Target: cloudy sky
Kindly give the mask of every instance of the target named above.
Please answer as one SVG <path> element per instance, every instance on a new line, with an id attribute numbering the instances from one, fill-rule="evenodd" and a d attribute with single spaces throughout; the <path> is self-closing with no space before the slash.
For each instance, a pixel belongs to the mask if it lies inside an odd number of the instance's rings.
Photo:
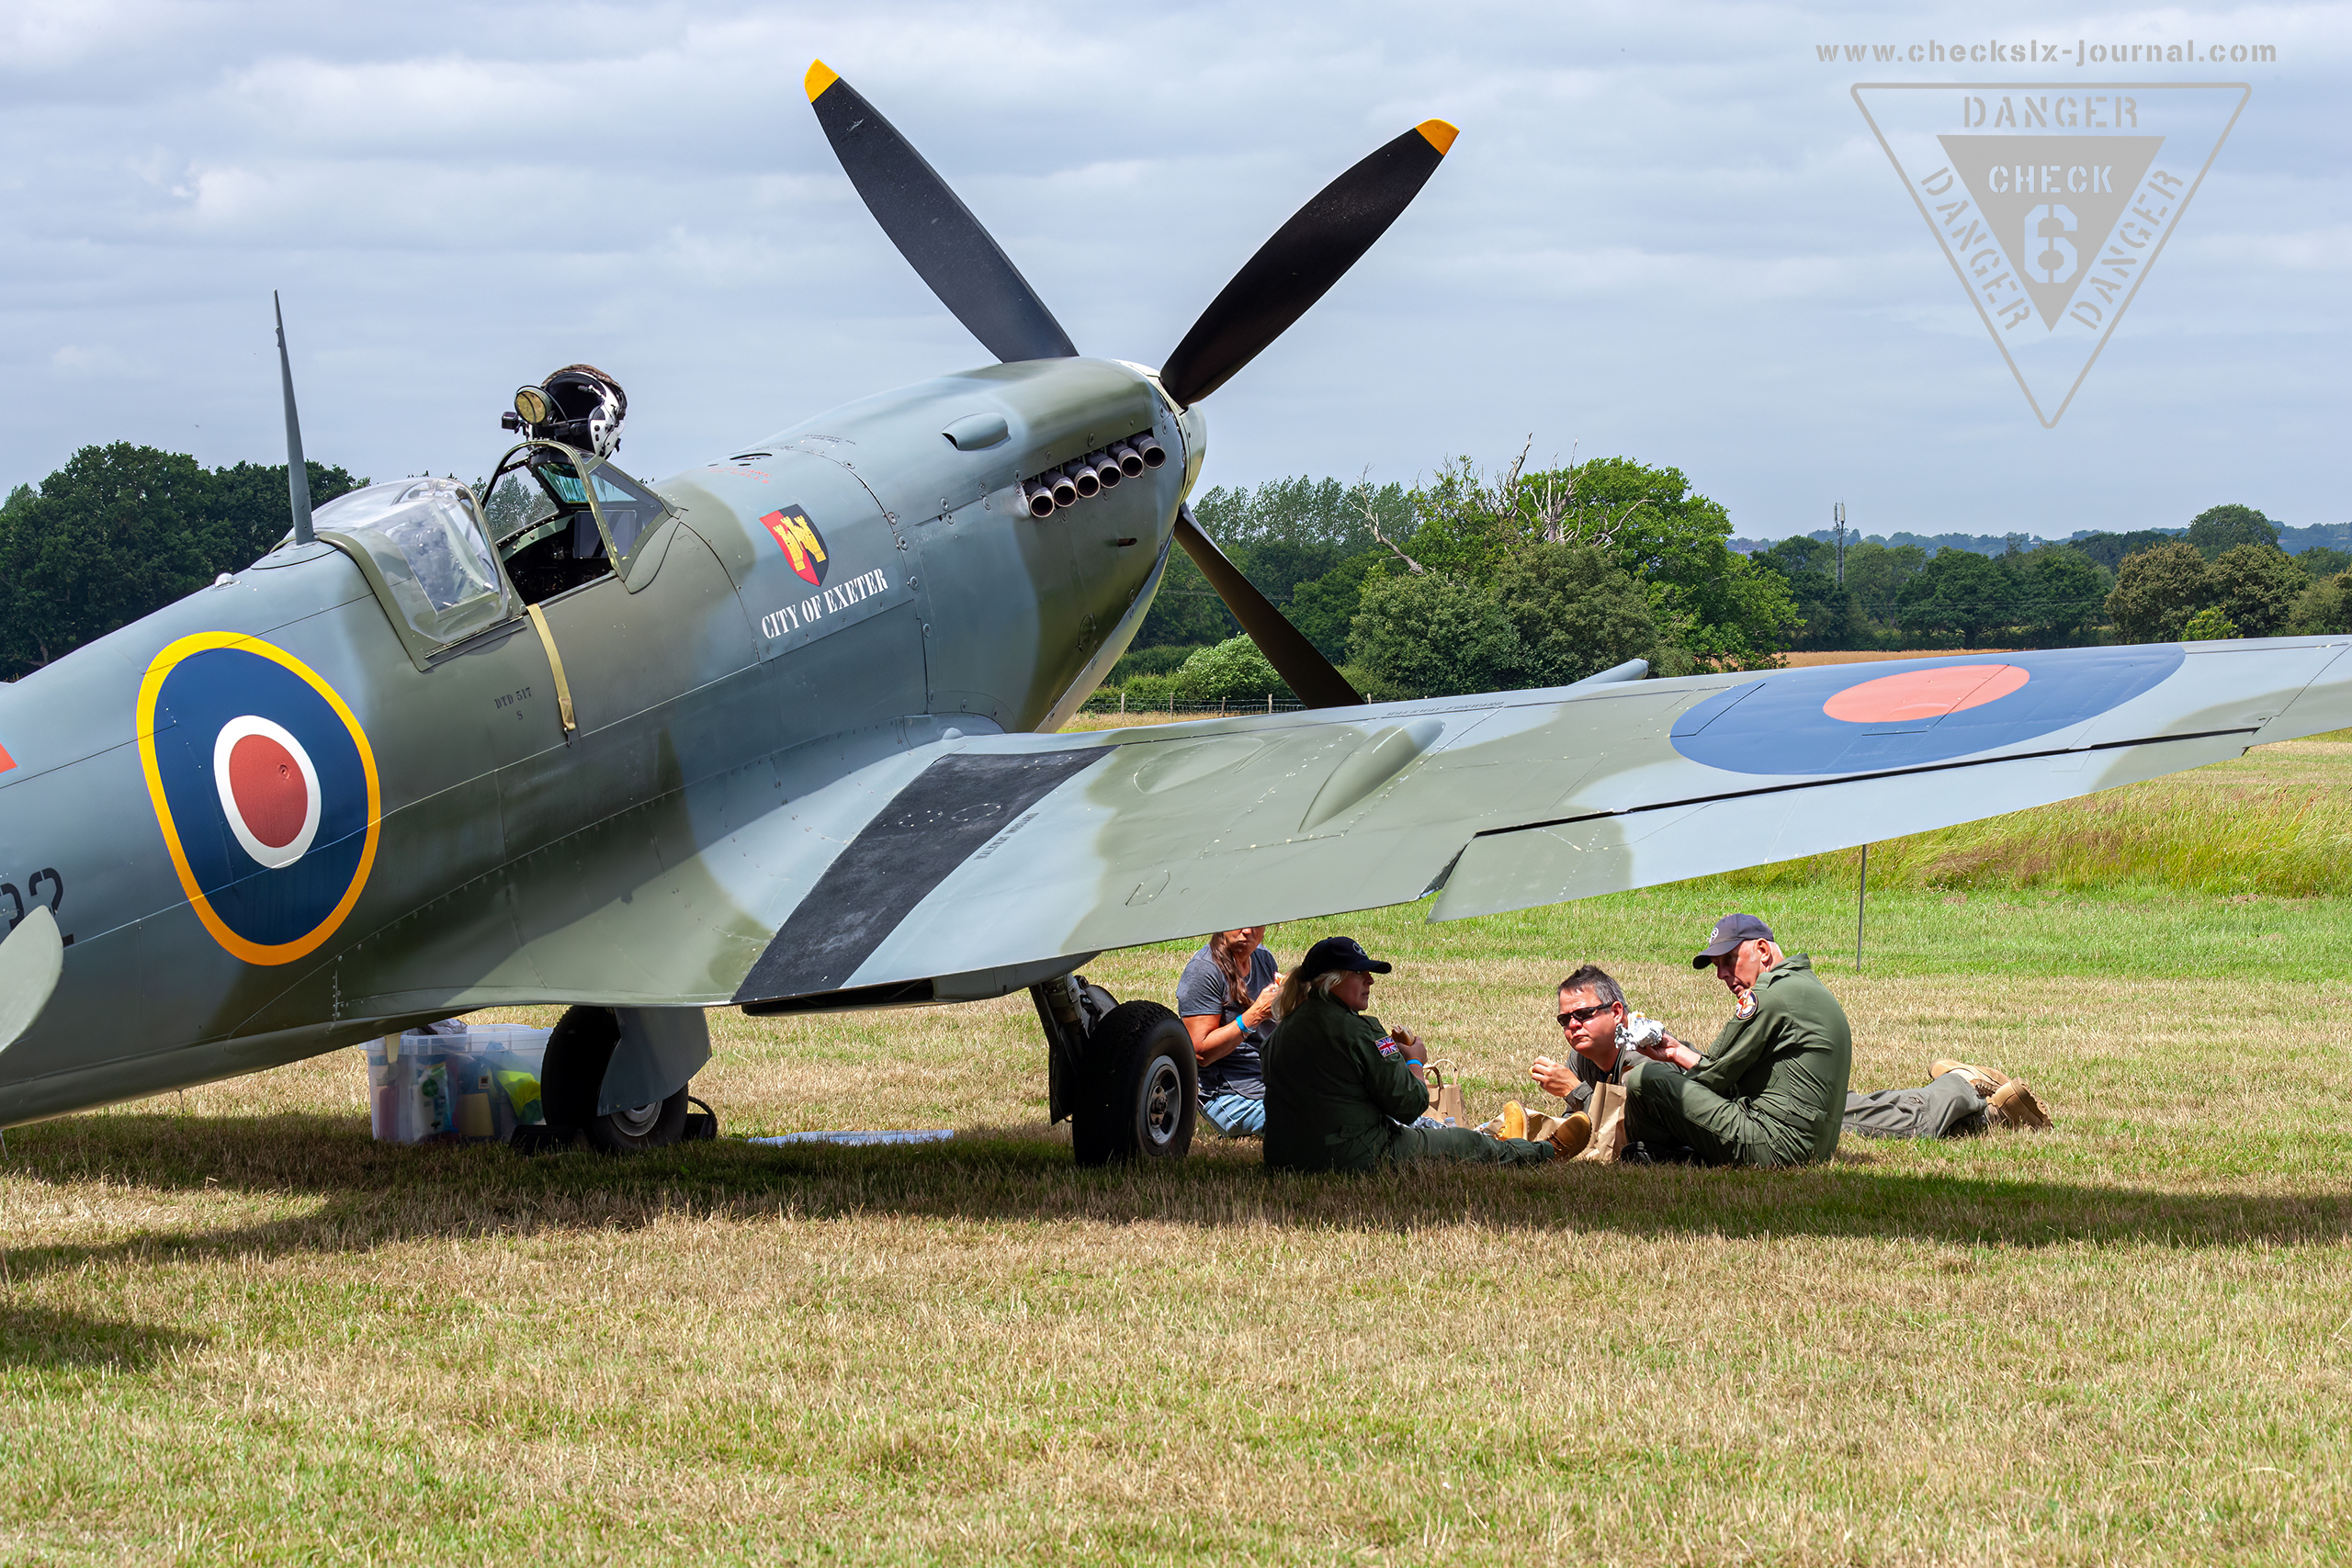
<path id="1" fill-rule="evenodd" d="M 835 165 L 799 84 L 821 56 L 926 151 L 1088 352 L 1157 364 L 1253 248 L 1332 175 L 1423 117 L 1453 119 L 1463 135 L 1415 207 L 1325 302 L 1210 402 L 1209 484 L 1325 473 L 1411 481 L 1448 457 L 1620 454 L 1680 468 L 1753 537 L 1821 527 L 1838 498 L 1864 529 L 2043 533 L 2178 524 L 2216 501 L 2245 501 L 2297 525 L 2352 519 L 2345 467 L 2352 11 L 2341 5 L 2051 11 L 1770 6 L 1510 4 L 1191 5 L 475 5 L 0 0 L 1 485 L 38 479 L 83 445 L 130 439 L 221 461 L 282 459 L 268 291 L 285 292 L 310 454 L 372 476 L 486 469 L 511 389 L 572 359 L 605 367 L 631 393 L 625 466 L 653 477 L 707 460 L 842 400 L 986 358 L 890 250 Z M 2246 81 L 2253 95 L 2149 276 L 2055 429 L 2043 429 L 1849 90 L 1858 81 L 2069 85 Z M 2269 45 L 2275 64 L 2075 65 L 2074 43 L 2172 44 Z M 2059 64 L 1910 64 L 1908 45 L 2033 38 L 2066 44 Z M 1895 64 L 1822 62 L 1823 44 L 1895 43 Z"/>

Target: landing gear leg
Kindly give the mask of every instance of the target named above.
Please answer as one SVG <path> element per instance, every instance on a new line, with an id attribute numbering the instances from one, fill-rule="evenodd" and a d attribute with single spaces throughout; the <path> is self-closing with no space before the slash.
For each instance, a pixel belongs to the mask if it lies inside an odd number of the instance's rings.
<path id="1" fill-rule="evenodd" d="M 1076 976 L 1031 987 L 1050 1045 L 1052 1120 L 1071 1117 L 1075 1157 L 1081 1166 L 1182 1158 L 1188 1152 L 1197 1120 L 1197 1064 L 1189 1035 L 1173 1012 L 1157 1003 L 1138 1000 L 1117 1005 L 1107 992 Z"/>
<path id="2" fill-rule="evenodd" d="M 611 1008 L 575 1005 L 562 1015 L 549 1037 L 542 1068 L 542 1099 L 549 1136 L 566 1139 L 575 1132 L 599 1151 L 613 1154 L 640 1153 L 677 1144 L 688 1134 L 691 1095 L 684 1084 L 668 1096 L 637 1106 L 598 1111 L 600 1093 L 623 1033 L 620 1016 Z"/>

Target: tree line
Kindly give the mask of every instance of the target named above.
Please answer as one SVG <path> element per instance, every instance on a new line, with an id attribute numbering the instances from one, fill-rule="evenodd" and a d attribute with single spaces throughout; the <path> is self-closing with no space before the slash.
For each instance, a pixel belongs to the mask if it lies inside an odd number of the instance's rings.
<path id="1" fill-rule="evenodd" d="M 208 469 L 190 456 L 119 442 L 83 449 L 37 486 L 17 485 L 0 507 L 0 679 L 13 681 L 260 558 L 292 527 L 286 467 L 244 463 Z M 369 482 L 334 466 L 308 461 L 306 469 L 313 502 L 322 502 Z"/>
<path id="2" fill-rule="evenodd" d="M 1195 514 L 1240 568 L 1369 696 L 1393 699 L 1562 683 L 1638 656 L 1660 674 L 1777 666 L 1785 651 L 2047 647 L 2352 629 L 2352 554 L 2318 547 L 2290 558 L 2278 547 L 2281 526 L 2243 503 L 2211 506 L 2186 525 L 2038 542 L 2012 535 L 2002 556 L 1862 538 L 1838 550 L 1821 536 L 1796 536 L 1745 555 L 1730 548 L 1730 519 L 1678 471 L 1617 457 L 1536 473 L 1520 464 L 1490 476 L 1464 457 L 1417 489 L 1301 478 L 1204 494 Z M 1289 694 L 1186 559 L 1172 555 L 1163 596 L 1093 705 L 1149 709 Z"/>
<path id="3" fill-rule="evenodd" d="M 1805 620 L 1792 646 L 1799 649 L 2073 646 L 2102 641 L 2177 640 L 2195 612 L 2212 607 L 2236 632 L 2211 635 L 2270 636 L 2285 629 L 2297 596 L 2352 566 L 2352 556 L 2332 547 L 2312 547 L 2290 558 L 2278 545 L 2283 528 L 2253 507 L 2233 503 L 2210 507 L 2181 529 L 2094 534 L 2023 547 L 2015 535 L 2006 554 L 1989 556 L 1950 547 L 1934 552 L 1868 539 L 1847 547 L 1839 582 L 1834 546 L 1816 535 L 1784 540 L 1758 554 L 1758 560 L 1787 576 Z"/>
<path id="4" fill-rule="evenodd" d="M 1245 574 L 1362 691 L 1380 700 L 1565 683 L 1637 657 L 1661 673 L 1770 666 L 1803 620 L 1784 576 L 1731 549 L 1729 515 L 1676 469 L 1614 457 L 1535 470 L 1521 457 L 1492 472 L 1464 457 L 1416 488 L 1303 477 L 1207 492 L 1195 505 L 1196 518 Z M 1097 705 L 1121 701 L 1133 707 L 1258 699 L 1286 691 L 1186 558 L 1172 552 L 1161 594 Z"/>

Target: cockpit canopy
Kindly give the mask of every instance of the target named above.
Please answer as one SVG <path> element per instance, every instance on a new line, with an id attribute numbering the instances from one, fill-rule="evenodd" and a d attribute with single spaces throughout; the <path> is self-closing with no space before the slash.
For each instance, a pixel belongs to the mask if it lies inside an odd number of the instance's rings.
<path id="1" fill-rule="evenodd" d="M 445 611 L 479 596 L 497 592 L 497 573 L 471 492 L 453 480 L 427 477 L 370 486 L 346 493 L 327 503 L 314 514 L 314 525 L 345 532 L 372 531 L 394 546 L 408 581 L 413 581 L 432 608 Z"/>
<path id="2" fill-rule="evenodd" d="M 317 536 L 357 563 L 419 669 L 452 645 L 522 615 L 526 606 L 614 576 L 632 593 L 646 585 L 658 565 L 659 550 L 646 550 L 670 512 L 665 502 L 626 473 L 576 448 L 534 439 L 514 447 L 492 471 L 486 502 L 456 479 L 423 476 L 364 487 L 319 506 L 312 516 Z"/>
<path id="3" fill-rule="evenodd" d="M 420 637 L 444 647 L 503 619 L 521 607 L 512 604 L 475 498 L 468 488 L 454 480 L 426 476 L 372 485 L 339 496 L 316 510 L 313 525 L 321 533 L 360 547 L 355 554 L 380 596 Z"/>

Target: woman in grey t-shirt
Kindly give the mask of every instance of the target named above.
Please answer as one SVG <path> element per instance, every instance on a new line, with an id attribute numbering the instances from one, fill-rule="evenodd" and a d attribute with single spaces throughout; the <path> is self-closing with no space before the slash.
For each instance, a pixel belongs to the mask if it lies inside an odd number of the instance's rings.
<path id="1" fill-rule="evenodd" d="M 1225 1136 L 1262 1134 L 1264 1089 L 1261 1049 L 1272 1026 L 1272 1008 L 1281 979 L 1273 955 L 1263 946 L 1264 926 L 1216 932 L 1187 963 L 1179 982 L 1176 1009 L 1190 1033 L 1199 1064 L 1198 1095 L 1202 1114 Z"/>

